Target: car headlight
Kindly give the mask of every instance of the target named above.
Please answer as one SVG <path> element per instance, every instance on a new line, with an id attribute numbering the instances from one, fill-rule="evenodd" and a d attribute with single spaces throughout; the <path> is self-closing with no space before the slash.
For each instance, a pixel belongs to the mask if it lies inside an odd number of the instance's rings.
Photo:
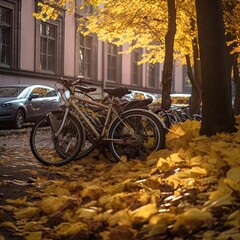
<path id="1" fill-rule="evenodd" d="M 12 103 L 4 103 L 2 104 L 1 105 L 2 108 L 7 108 L 12 106 Z"/>

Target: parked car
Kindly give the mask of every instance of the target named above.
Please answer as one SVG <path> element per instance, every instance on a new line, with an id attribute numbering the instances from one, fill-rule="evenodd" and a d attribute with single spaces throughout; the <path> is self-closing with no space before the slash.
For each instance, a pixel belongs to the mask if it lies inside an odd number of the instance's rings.
<path id="1" fill-rule="evenodd" d="M 47 86 L 39 85 L 7 85 L 3 86 L 0 86 L 0 125 L 5 125 L 18 129 L 23 127 L 24 123 L 29 122 L 34 122 L 47 113 L 47 112 L 58 109 L 60 105 L 60 97 L 57 91 L 53 88 Z"/>
<path id="2" fill-rule="evenodd" d="M 173 93 L 175 94 L 170 94 L 171 100 L 171 107 L 184 107 L 189 106 L 189 102 L 191 95 L 192 94 L 188 94 L 178 93 L 177 94 Z M 158 98 L 149 105 L 150 109 L 152 109 L 154 111 L 161 109 L 161 104 L 162 98 Z"/>
<path id="3" fill-rule="evenodd" d="M 152 94 L 141 91 L 133 90 L 129 90 L 132 92 L 129 94 L 127 94 L 123 97 L 128 100 L 137 99 L 143 99 L 152 98 L 154 102 L 156 99 L 157 98 L 153 95 Z"/>
<path id="4" fill-rule="evenodd" d="M 185 106 L 189 106 L 189 102 L 191 95 L 192 94 L 184 94 L 178 93 L 180 94 L 171 94 L 170 96 L 172 101 L 171 105 L 172 103 L 172 106 L 178 106 L 176 107 L 180 106 L 178 107 Z"/>

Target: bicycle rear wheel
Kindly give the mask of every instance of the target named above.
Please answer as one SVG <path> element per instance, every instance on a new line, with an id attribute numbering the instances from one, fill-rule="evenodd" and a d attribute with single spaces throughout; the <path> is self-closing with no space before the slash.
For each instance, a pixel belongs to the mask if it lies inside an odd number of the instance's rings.
<path id="1" fill-rule="evenodd" d="M 153 114 L 149 112 L 144 110 L 139 109 L 137 110 L 131 110 L 124 113 L 121 117 L 121 119 L 116 119 L 110 127 L 108 138 L 113 139 L 109 144 L 109 148 L 116 161 L 120 160 L 123 155 L 129 160 L 135 158 L 145 159 L 152 152 L 164 148 L 165 144 L 165 131 L 163 126 L 161 122 L 158 117 Z"/>
<path id="2" fill-rule="evenodd" d="M 47 166 L 52 165 L 57 166 L 61 166 L 68 163 L 75 158 L 80 151 L 83 143 L 83 129 L 82 127 L 76 118 L 69 114 L 63 127 L 63 128 L 58 136 L 56 136 L 51 123 L 49 116 L 47 115 L 40 119 L 34 126 L 31 131 L 30 138 L 30 146 L 33 154 L 38 161 Z M 60 112 L 53 112 L 51 113 L 54 117 L 56 123 L 60 125 L 63 119 L 64 112 L 58 111 Z"/>
<path id="3" fill-rule="evenodd" d="M 169 129 L 171 126 L 171 120 L 168 113 L 167 112 L 167 111 L 160 109 L 156 111 L 153 113 L 157 114 L 160 119 L 164 122 L 165 126 L 165 128 Z"/>

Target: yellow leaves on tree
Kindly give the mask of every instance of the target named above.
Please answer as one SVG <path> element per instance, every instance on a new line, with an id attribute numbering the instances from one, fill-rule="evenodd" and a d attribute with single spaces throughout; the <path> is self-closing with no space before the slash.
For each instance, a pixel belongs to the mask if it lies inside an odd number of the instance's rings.
<path id="1" fill-rule="evenodd" d="M 49 4 L 44 4 L 39 2 L 37 6 L 41 8 L 41 11 L 37 13 L 33 13 L 33 16 L 37 19 L 41 19 L 42 21 L 46 21 L 50 19 L 56 20 L 59 14 L 59 13 L 55 8 L 48 5 Z"/>
<path id="2" fill-rule="evenodd" d="M 127 48 L 124 52 L 129 53 L 138 48 L 145 48 L 147 51 L 142 54 L 142 60 L 138 63 L 149 62 L 154 63 L 163 61 L 164 57 L 165 43 L 165 37 L 167 32 L 168 20 L 167 1 L 150 1 L 136 0 L 132 1 L 122 0 L 88 0 L 84 1 L 64 0 L 49 0 L 42 3 L 38 3 L 39 11 L 33 14 L 33 16 L 44 21 L 51 19 L 56 20 L 60 12 L 60 9 L 65 8 L 69 14 L 76 12 L 81 12 L 86 6 L 93 6 L 93 12 L 89 15 L 80 16 L 78 30 L 83 34 L 95 33 L 101 41 L 107 40 L 118 45 L 126 44 Z M 193 39 L 197 38 L 196 16 L 195 5 L 194 1 L 188 0 L 185 1 L 177 0 L 175 4 L 177 13 L 176 18 L 177 29 L 176 30 L 174 45 L 174 58 L 185 64 L 185 55 L 193 57 Z M 225 11 L 225 22 L 227 31 L 231 33 L 235 36 L 234 40 L 228 43 L 234 46 L 232 53 L 239 52 L 239 38 L 237 33 L 239 32 L 239 18 L 240 6 L 237 0 L 231 0 L 231 4 L 236 4 L 232 13 Z"/>
<path id="3" fill-rule="evenodd" d="M 142 54 L 142 59 L 139 63 L 149 62 L 154 63 L 163 61 L 165 49 L 165 37 L 167 32 L 168 18 L 167 1 L 147 1 L 137 0 L 133 1 L 121 0 L 101 0 L 103 1 L 93 0 L 81 1 L 74 3 L 74 0 L 64 0 L 60 1 L 47 1 L 39 4 L 40 11 L 33 14 L 37 19 L 41 19 L 45 21 L 51 19 L 56 19 L 59 14 L 60 8 L 66 8 L 69 13 L 75 12 L 80 13 L 87 6 L 92 5 L 94 10 L 90 15 L 86 14 L 79 18 L 79 22 L 78 31 L 86 35 L 94 32 L 100 40 L 104 41 L 106 40 L 117 45 L 125 45 L 124 52 L 129 53 L 135 49 L 144 48 L 147 50 Z M 176 1 L 177 11 L 177 30 L 174 49 L 176 53 L 174 57 L 185 62 L 185 55 L 192 55 L 192 37 L 197 34 L 191 30 L 191 19 L 195 17 L 195 11 L 193 1 Z"/>
<path id="4" fill-rule="evenodd" d="M 231 11 L 224 11 L 224 17 L 226 32 L 230 34 L 236 38 L 226 44 L 234 46 L 232 51 L 231 54 L 238 53 L 240 52 L 240 40 L 239 35 L 240 27 L 238 23 L 240 22 L 240 5 L 238 0 L 224 0 L 223 3 L 223 5 L 227 10 L 232 9 Z"/>
<path id="5" fill-rule="evenodd" d="M 39 11 L 33 13 L 33 16 L 37 19 L 41 19 L 42 21 L 46 21 L 52 19 L 52 20 L 56 20 L 58 17 L 60 13 L 60 8 L 67 8 L 68 15 L 74 12 L 75 10 L 75 5 L 74 0 L 57 0 L 59 1 L 53 0 L 46 0 L 42 2 L 38 2 L 38 9 Z"/>

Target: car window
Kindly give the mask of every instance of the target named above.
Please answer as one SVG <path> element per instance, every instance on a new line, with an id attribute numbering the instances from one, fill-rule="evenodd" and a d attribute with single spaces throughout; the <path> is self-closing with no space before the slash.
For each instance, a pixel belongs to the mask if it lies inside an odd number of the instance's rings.
<path id="1" fill-rule="evenodd" d="M 155 99 L 154 96 L 150 95 L 151 94 L 146 94 L 146 97 L 149 98 L 153 99 L 154 100 Z"/>
<path id="2" fill-rule="evenodd" d="M 38 94 L 40 98 L 50 97 L 51 96 L 56 96 L 52 94 L 54 94 L 52 91 L 54 90 L 46 88 L 37 87 L 32 90 L 32 94 Z"/>
<path id="3" fill-rule="evenodd" d="M 144 99 L 145 98 L 144 94 L 140 93 L 134 93 L 134 98 L 139 99 Z"/>
<path id="4" fill-rule="evenodd" d="M 1 87 L 0 90 L 0 97 L 16 97 L 26 88 L 22 87 Z"/>
<path id="5" fill-rule="evenodd" d="M 51 90 L 45 95 L 48 97 L 52 97 L 57 96 L 57 94 L 55 90 Z"/>
<path id="6" fill-rule="evenodd" d="M 177 96 L 179 97 L 174 96 L 176 97 L 171 97 L 172 101 L 172 104 L 183 104 L 188 105 L 189 103 L 189 97 L 187 96 Z"/>

